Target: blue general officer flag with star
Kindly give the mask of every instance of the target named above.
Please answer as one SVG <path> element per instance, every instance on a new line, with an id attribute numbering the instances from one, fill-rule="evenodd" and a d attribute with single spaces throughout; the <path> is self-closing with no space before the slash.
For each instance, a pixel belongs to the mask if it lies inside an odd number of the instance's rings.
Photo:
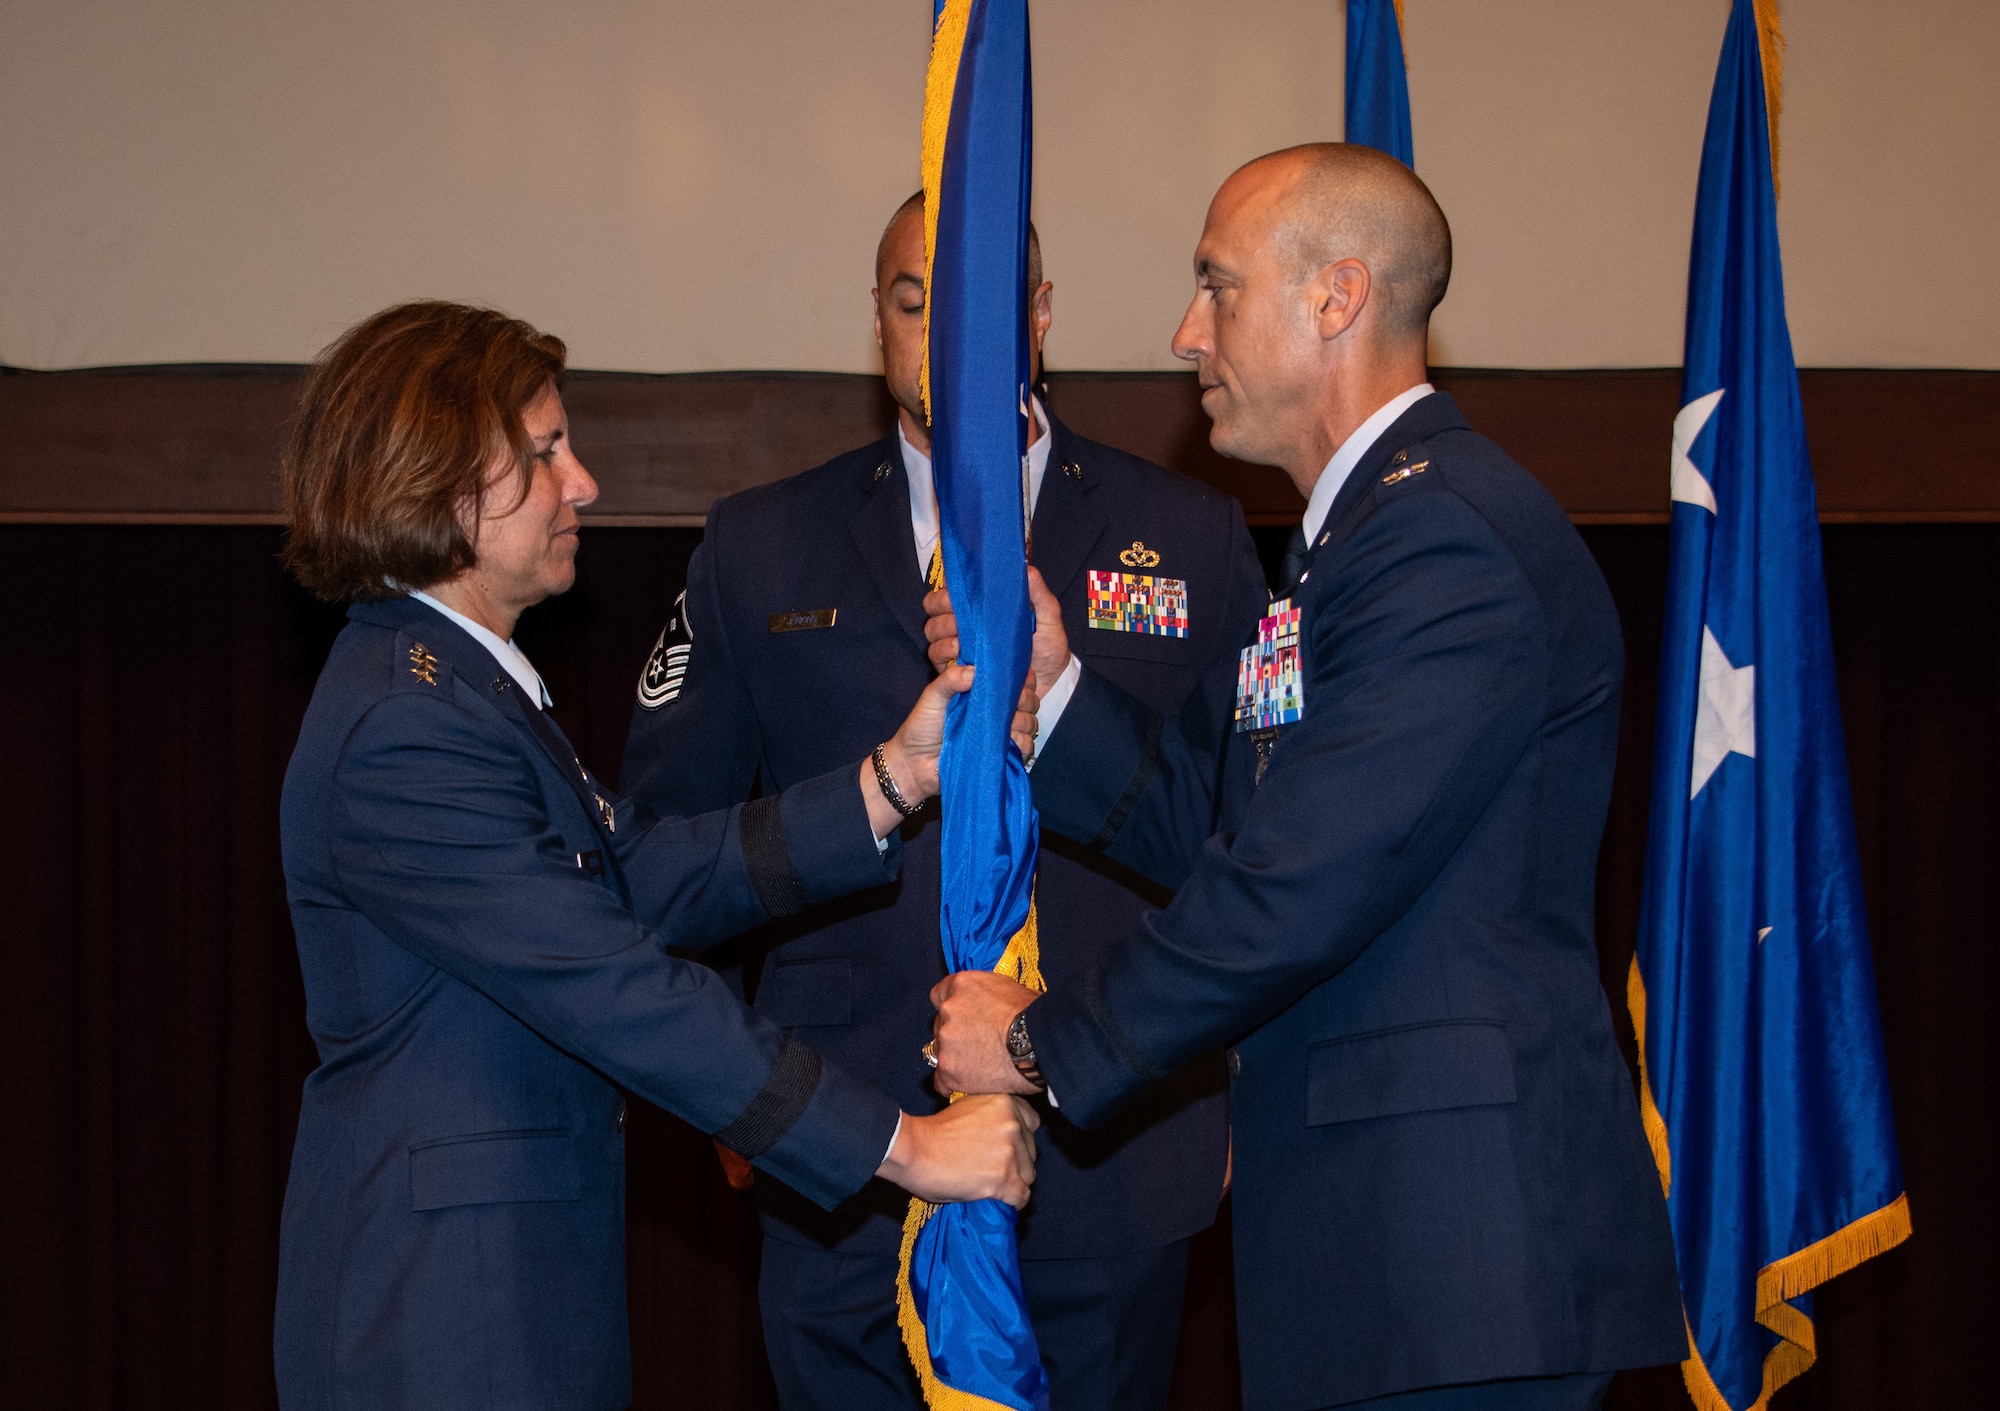
<path id="1" fill-rule="evenodd" d="M 1344 141 L 1380 149 L 1413 168 L 1413 140 L 1406 67 L 1401 31 L 1401 0 L 1348 0 L 1345 50 Z"/>
<path id="2" fill-rule="evenodd" d="M 1641 1047 L 1642 1109 L 1670 1206 L 1691 1345 L 1683 1376 L 1700 1411 L 1749 1411 L 1815 1359 L 1810 1289 L 1907 1237 L 1910 1228 L 1889 1103 L 1835 685 L 1815 498 L 1783 297 L 1767 81 L 1775 94 L 1776 45 L 1753 0 L 1736 0 L 1727 29 L 1703 147 L 1691 260 L 1682 404 L 1672 432 L 1670 573 L 1645 893 L 1629 997 Z"/>

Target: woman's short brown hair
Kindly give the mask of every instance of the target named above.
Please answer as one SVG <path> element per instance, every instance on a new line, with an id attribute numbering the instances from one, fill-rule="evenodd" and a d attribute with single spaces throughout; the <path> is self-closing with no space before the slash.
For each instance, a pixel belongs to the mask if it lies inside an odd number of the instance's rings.
<path id="1" fill-rule="evenodd" d="M 304 586 L 325 600 L 376 599 L 445 581 L 472 567 L 476 554 L 461 525 L 461 506 L 483 511 L 487 473 L 503 448 L 511 450 L 520 469 L 523 496 L 534 466 L 522 413 L 547 385 L 562 385 L 567 350 L 561 340 L 496 311 L 434 300 L 391 307 L 352 328 L 322 354 L 307 375 L 280 462 L 289 531 L 284 560 Z"/>

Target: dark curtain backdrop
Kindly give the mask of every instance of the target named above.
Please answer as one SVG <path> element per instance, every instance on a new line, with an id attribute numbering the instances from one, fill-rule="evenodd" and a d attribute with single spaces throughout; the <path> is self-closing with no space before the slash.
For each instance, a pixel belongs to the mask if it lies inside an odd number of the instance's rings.
<path id="1" fill-rule="evenodd" d="M 313 1062 L 279 872 L 275 800 L 298 720 L 340 617 L 297 592 L 279 571 L 272 528 L 0 528 L 0 720 L 4 720 L 4 938 L 0 940 L 0 1090 L 8 1098 L 0 1179 L 0 1404 L 40 1408 L 256 1408 L 272 1404 L 269 1339 L 278 1214 L 301 1081 Z M 1839 1282 L 1818 1298 L 1821 1365 L 1776 1401 L 1781 1411 L 1973 1406 L 1996 1309 L 1993 1292 L 1996 736 L 2000 680 L 2000 527 L 1876 526 L 1827 529 L 1828 577 L 1884 1020 L 1916 1237 Z M 657 1113 L 637 1110 L 630 1136 L 630 1276 L 637 1407 L 763 1408 L 773 1404 L 754 1313 L 755 1221 L 717 1173 L 707 1140 Z M 682 581 L 694 531 L 591 529 L 577 591 L 532 613 L 519 632 L 588 763 L 614 777 L 636 671 Z M 1600 907 L 1603 974 L 1619 1018 L 1640 882 L 1665 529 L 1586 530 L 1622 609 L 1630 662 L 1618 783 L 1604 853 Z M 1197 1248 L 1176 1391 L 1177 1408 L 1235 1405 L 1226 1221 Z M 1686 1406 L 1671 1369 L 1621 1377 L 1611 1403 L 1622 1410 Z"/>

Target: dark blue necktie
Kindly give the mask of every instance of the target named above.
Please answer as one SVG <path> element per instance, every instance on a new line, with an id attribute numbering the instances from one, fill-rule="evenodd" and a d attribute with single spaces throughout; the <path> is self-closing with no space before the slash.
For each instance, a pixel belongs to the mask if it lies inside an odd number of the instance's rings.
<path id="1" fill-rule="evenodd" d="M 1281 586 L 1276 596 L 1282 597 L 1288 595 L 1298 585 L 1308 554 L 1308 547 L 1302 523 L 1295 526 L 1281 561 Z"/>

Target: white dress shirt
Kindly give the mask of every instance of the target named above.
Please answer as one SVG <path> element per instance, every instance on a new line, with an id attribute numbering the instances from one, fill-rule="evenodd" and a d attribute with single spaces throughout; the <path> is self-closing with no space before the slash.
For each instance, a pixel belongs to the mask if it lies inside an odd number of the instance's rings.
<path id="1" fill-rule="evenodd" d="M 1338 448 L 1322 472 L 1311 493 L 1302 523 L 1305 542 L 1310 546 L 1318 533 L 1337 495 L 1357 464 L 1391 424 L 1413 405 L 1436 389 L 1426 381 L 1406 390 L 1372 413 Z"/>
<path id="2" fill-rule="evenodd" d="M 897 423 L 897 436 L 909 484 L 912 527 L 919 572 L 927 577 L 933 554 L 940 541 L 940 520 L 932 462 L 929 455 L 911 444 L 899 416 Z M 1046 414 L 1039 399 L 1030 396 L 1036 438 L 1028 449 L 1028 515 L 1032 517 L 1043 481 L 1052 447 Z"/>
<path id="3" fill-rule="evenodd" d="M 552 706 L 552 699 L 542 679 L 525 656 L 511 639 L 504 640 L 485 626 L 450 607 L 427 592 L 411 589 L 409 596 L 426 604 L 446 617 L 464 630 L 489 651 L 496 661 L 529 697 L 545 709 Z"/>
<path id="4" fill-rule="evenodd" d="M 932 558 L 940 540 L 940 520 L 932 462 L 928 454 L 916 448 L 909 440 L 899 416 L 897 423 L 897 437 L 909 485 L 912 532 L 920 574 L 928 575 Z M 1047 415 L 1038 398 L 1029 398 L 1037 436 L 1028 449 L 1028 516 L 1033 516 L 1053 445 Z M 1040 739 L 1053 729 L 1072 694 L 1082 668 L 1074 653 L 1055 685 L 1041 702 L 1037 716 Z"/>

